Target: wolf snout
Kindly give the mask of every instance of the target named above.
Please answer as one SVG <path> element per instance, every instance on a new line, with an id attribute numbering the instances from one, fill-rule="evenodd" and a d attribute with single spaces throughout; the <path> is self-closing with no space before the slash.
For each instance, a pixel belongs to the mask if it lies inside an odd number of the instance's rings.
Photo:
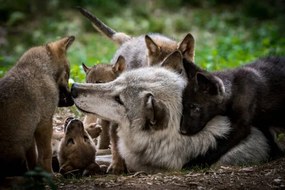
<path id="1" fill-rule="evenodd" d="M 183 115 L 181 116 L 180 125 L 179 132 L 183 135 L 187 135 L 187 131 L 183 126 L 184 119 Z"/>
<path id="2" fill-rule="evenodd" d="M 75 83 L 73 83 L 71 89 L 71 95 L 73 98 L 77 98 L 78 96 L 78 89 L 77 91 L 78 85 Z"/>

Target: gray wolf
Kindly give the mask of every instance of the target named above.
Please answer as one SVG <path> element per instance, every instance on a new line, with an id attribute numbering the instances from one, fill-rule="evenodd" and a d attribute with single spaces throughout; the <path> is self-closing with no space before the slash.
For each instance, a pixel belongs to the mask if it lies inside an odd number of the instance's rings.
<path id="1" fill-rule="evenodd" d="M 217 149 L 218 152 L 206 154 L 204 160 L 210 164 L 209 162 L 213 162 L 226 152 L 237 144 L 249 134 L 252 125 L 262 131 L 267 138 L 271 146 L 271 157 L 278 157 L 283 154 L 277 145 L 272 135 L 269 130 L 269 126 L 284 127 L 285 97 L 285 57 L 269 57 L 260 59 L 235 69 L 215 72 L 209 72 L 202 69 L 193 63 L 184 60 L 184 66 L 189 79 L 189 83 L 184 92 L 183 99 L 183 114 L 180 131 L 184 134 L 193 135 L 202 130 L 210 119 L 217 115 L 224 115 L 230 118 L 232 125 L 232 131 L 228 138 L 227 143 L 222 142 L 226 140 L 221 140 L 220 145 Z"/>
<path id="2" fill-rule="evenodd" d="M 132 69 L 146 66 L 155 65 L 161 62 L 167 56 L 176 50 L 179 50 L 183 55 L 183 57 L 190 61 L 194 61 L 195 47 L 195 41 L 193 36 L 189 32 L 180 43 L 161 34 L 152 34 L 154 33 L 139 36 L 137 37 L 130 36 L 122 32 L 117 32 L 105 24 L 99 19 L 88 11 L 84 9 L 79 7 L 79 11 L 87 18 L 91 21 L 95 29 L 119 45 L 119 47 L 116 52 L 111 61 L 111 64 L 114 64 L 117 60 L 119 56 L 123 56 L 126 61 L 126 69 L 128 70 Z"/>
<path id="3" fill-rule="evenodd" d="M 34 47 L 25 52 L 12 69 L 8 71 L 4 77 L 0 79 L 0 145 L 0 159 L 1 177 L 17 175 L 21 175 L 26 171 L 34 168 L 35 165 L 39 165 L 48 172 L 52 172 L 52 151 L 51 147 L 52 125 L 52 118 L 57 106 L 71 106 L 73 104 L 68 87 L 68 82 L 70 70 L 68 61 L 66 55 L 66 51 L 75 39 L 72 35 L 42 46 Z"/>
<path id="4" fill-rule="evenodd" d="M 96 152 L 95 144 L 94 142 L 88 133 L 84 128 L 83 124 L 80 120 L 70 117 L 66 119 L 64 127 L 64 135 L 60 142 L 57 156 L 58 158 L 60 168 L 59 172 L 64 176 L 74 171 L 78 172 L 82 175 L 88 175 L 97 173 L 101 173 L 100 166 L 95 162 Z M 96 136 L 99 136 L 101 132 L 101 128 L 97 127 L 96 130 Z"/>
<path id="5" fill-rule="evenodd" d="M 79 110 L 85 113 L 91 113 L 103 118 L 119 124 L 118 130 L 119 142 L 119 150 L 129 170 L 155 172 L 162 170 L 177 170 L 182 169 L 184 165 L 199 156 L 204 154 L 211 148 L 215 148 L 216 144 L 216 138 L 225 138 L 229 134 L 231 129 L 229 121 L 227 117 L 218 116 L 209 121 L 204 129 L 198 133 L 192 136 L 187 136 L 183 135 L 179 132 L 182 109 L 182 94 L 187 82 L 182 76 L 168 69 L 161 67 L 146 67 L 124 72 L 116 80 L 103 84 L 73 84 L 72 89 L 72 94 L 75 104 Z M 232 164 L 237 164 L 257 162 L 266 160 L 268 155 L 268 146 L 265 138 L 261 132 L 252 127 L 252 132 L 249 137 L 221 158 L 221 163 Z"/>
<path id="6" fill-rule="evenodd" d="M 95 29 L 119 45 L 119 47 L 111 60 L 111 64 L 115 64 L 119 57 L 121 56 L 125 58 L 125 70 L 129 70 L 142 67 L 157 65 L 161 63 L 167 56 L 177 50 L 183 55 L 183 57 L 191 61 L 194 61 L 195 50 L 195 42 L 194 38 L 190 32 L 185 36 L 181 42 L 176 42 L 176 41 L 161 34 L 149 34 L 137 36 L 131 36 L 125 33 L 121 32 L 117 32 L 108 26 L 90 12 L 84 9 L 79 7 L 79 11 L 87 18 L 91 21 Z M 114 160 L 114 164 L 111 164 L 110 168 L 113 168 L 114 173 L 121 173 L 122 171 L 123 162 L 118 160 Z M 113 150 L 117 153 L 116 145 Z M 116 131 L 116 129 L 112 129 L 110 130 Z M 120 154 L 115 154 L 118 155 L 118 159 Z M 115 162 L 118 163 L 120 164 L 115 164 Z M 116 128 L 116 125 L 113 126 Z"/>

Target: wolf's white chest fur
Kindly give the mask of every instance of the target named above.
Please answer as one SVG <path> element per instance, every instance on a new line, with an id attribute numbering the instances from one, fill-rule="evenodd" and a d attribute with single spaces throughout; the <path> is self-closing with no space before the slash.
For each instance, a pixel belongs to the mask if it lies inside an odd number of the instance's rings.
<path id="1" fill-rule="evenodd" d="M 172 119 L 167 129 L 159 131 L 142 131 L 131 134 L 119 129 L 119 147 L 121 155 L 123 156 L 129 168 L 138 171 L 142 170 L 147 171 L 155 171 L 163 169 L 178 170 L 182 168 L 184 164 L 192 158 L 205 154 L 208 149 L 216 146 L 216 139 L 217 137 L 226 135 L 230 129 L 229 127 L 230 123 L 226 117 L 218 116 L 212 120 L 202 132 L 194 136 L 190 137 L 181 135 L 178 130 L 180 120 L 177 117 Z"/>

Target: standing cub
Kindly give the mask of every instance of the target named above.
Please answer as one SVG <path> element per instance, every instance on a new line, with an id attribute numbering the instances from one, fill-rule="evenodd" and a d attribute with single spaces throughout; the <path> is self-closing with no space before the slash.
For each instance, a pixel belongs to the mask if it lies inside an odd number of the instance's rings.
<path id="1" fill-rule="evenodd" d="M 52 118 L 57 106 L 70 106 L 74 104 L 69 93 L 68 86 L 68 82 L 70 70 L 68 61 L 66 57 L 66 51 L 75 39 L 72 35 L 71 37 L 66 37 L 46 45 L 32 48 L 25 53 L 19 60 L 15 66 L 0 80 L 0 149 L 0 163 L 1 177 L 17 175 L 21 175 L 26 171 L 33 168 L 35 165 L 39 165 L 49 172 L 52 172 L 51 166 L 52 162 L 51 138 L 52 134 Z"/>

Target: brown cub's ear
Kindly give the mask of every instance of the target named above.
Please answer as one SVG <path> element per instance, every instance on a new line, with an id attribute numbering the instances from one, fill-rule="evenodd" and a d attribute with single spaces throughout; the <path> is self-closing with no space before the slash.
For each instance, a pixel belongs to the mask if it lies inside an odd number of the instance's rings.
<path id="1" fill-rule="evenodd" d="M 150 93 L 148 93 L 145 97 L 145 116 L 146 122 L 144 126 L 144 130 L 154 129 L 155 130 L 161 130 L 167 127 L 168 119 L 169 119 L 169 115 L 165 106 L 162 102 L 158 101 L 155 100 L 154 96 Z"/>
<path id="2" fill-rule="evenodd" d="M 120 74 L 125 70 L 126 65 L 125 61 L 126 62 L 124 57 L 120 55 L 117 60 L 116 62 L 112 67 L 113 72 L 119 75 Z"/>
<path id="3" fill-rule="evenodd" d="M 194 90 L 199 91 L 205 94 L 214 95 L 212 96 L 221 95 L 224 93 L 224 87 L 222 81 L 220 80 L 216 77 L 209 73 L 205 72 L 198 72 L 196 75 L 195 79 Z"/>
<path id="4" fill-rule="evenodd" d="M 171 54 L 167 56 L 161 64 L 162 67 L 167 67 L 172 69 L 178 73 L 180 74 L 184 71 L 183 70 L 182 55 L 179 50 L 175 51 Z"/>
<path id="5" fill-rule="evenodd" d="M 158 55 L 160 51 L 160 47 L 152 40 L 152 38 L 147 35 L 145 35 L 145 42 L 148 49 L 149 56 Z"/>
<path id="6" fill-rule="evenodd" d="M 90 72 L 91 68 L 87 66 L 83 63 L 82 62 L 82 66 L 85 73 L 88 74 Z"/>
<path id="7" fill-rule="evenodd" d="M 67 49 L 70 47 L 73 42 L 74 42 L 75 38 L 74 36 L 69 36 L 71 37 L 66 37 L 51 43 L 47 44 L 47 46 L 50 50 L 52 52 L 58 56 L 62 56 L 61 55 L 66 53 Z"/>
<path id="8" fill-rule="evenodd" d="M 179 43 L 178 50 L 180 50 L 184 58 L 185 58 L 189 61 L 190 61 L 194 62 L 195 50 L 195 40 L 191 33 L 188 33 L 184 38 L 182 41 L 182 42 Z"/>

